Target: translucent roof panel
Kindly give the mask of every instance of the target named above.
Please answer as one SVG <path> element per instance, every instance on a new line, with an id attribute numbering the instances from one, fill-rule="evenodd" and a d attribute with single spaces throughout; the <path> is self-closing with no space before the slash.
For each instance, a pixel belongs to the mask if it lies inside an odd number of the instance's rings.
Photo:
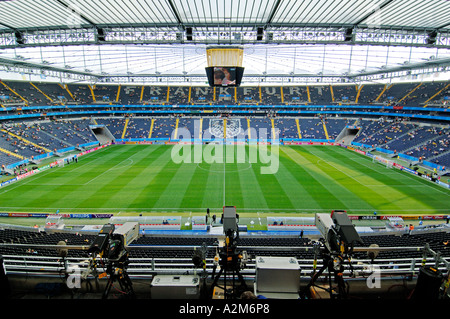
<path id="1" fill-rule="evenodd" d="M 146 23 L 153 24 L 178 23 L 167 1 L 165 0 L 140 1 L 136 0 L 99 0 L 95 1 L 89 0 L 64 0 L 69 6 L 75 8 L 81 15 L 85 17 L 94 24 L 99 25 L 132 24 L 141 24 Z"/>
<path id="2" fill-rule="evenodd" d="M 238 1 L 222 0 L 192 0 L 188 1 L 184 0 L 172 0 L 177 9 L 182 21 L 187 24 L 199 24 L 203 23 L 208 24 L 223 23 L 221 24 L 234 23 L 245 23 L 264 24 L 269 18 L 271 12 L 277 0 L 242 0 Z"/>
<path id="3" fill-rule="evenodd" d="M 66 26 L 73 23 L 74 19 L 73 12 L 56 1 L 52 0 L 17 0 L 13 1 L 4 1 L 0 2 L 0 23 L 8 26 L 14 28 L 44 27 L 57 26 Z M 76 19 L 78 24 L 85 24 L 88 22 L 77 16 Z"/>
<path id="4" fill-rule="evenodd" d="M 362 23 L 381 27 L 389 27 L 393 26 L 398 27 L 409 27 L 413 28 L 419 26 L 429 28 L 438 28 L 450 24 L 450 1 L 446 0 L 395 0 L 387 6 L 379 10 Z"/>
<path id="5" fill-rule="evenodd" d="M 299 24 L 345 24 L 343 25 L 355 24 L 359 20 L 381 5 L 386 0 L 352 0 L 348 1 L 334 0 L 310 0 L 302 1 L 289 0 L 282 1 L 273 19 L 272 23 Z"/>

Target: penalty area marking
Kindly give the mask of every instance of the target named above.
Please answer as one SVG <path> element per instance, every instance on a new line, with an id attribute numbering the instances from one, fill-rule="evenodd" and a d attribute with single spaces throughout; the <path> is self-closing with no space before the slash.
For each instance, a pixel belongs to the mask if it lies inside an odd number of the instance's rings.
<path id="1" fill-rule="evenodd" d="M 331 164 L 315 153 L 312 152 L 310 153 L 319 158 L 319 160 L 317 160 L 317 165 L 324 167 L 320 162 L 323 162 L 334 168 L 355 181 L 359 184 L 365 187 L 383 187 L 381 186 L 387 187 L 385 186 L 392 187 L 406 187 L 411 188 L 418 187 L 416 188 L 425 187 L 431 188 L 445 195 L 450 196 L 450 194 L 448 194 L 441 190 L 435 188 L 430 185 L 426 184 L 420 183 L 420 185 L 391 185 L 387 184 L 383 185 L 371 185 L 365 184 L 349 174 L 346 173 L 342 170 Z M 364 164 L 364 163 L 359 162 L 357 163 L 367 167 L 376 172 L 383 175 L 394 175 L 398 176 L 400 172 L 394 172 L 390 173 L 382 171 L 379 171 L 379 170 Z M 417 182 L 419 182 L 413 176 L 403 175 Z"/>

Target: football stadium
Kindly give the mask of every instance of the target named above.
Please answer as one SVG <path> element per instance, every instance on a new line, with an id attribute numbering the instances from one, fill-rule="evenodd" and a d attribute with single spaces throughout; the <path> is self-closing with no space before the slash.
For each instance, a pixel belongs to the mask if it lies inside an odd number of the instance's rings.
<path id="1" fill-rule="evenodd" d="M 183 300 L 185 306 L 172 307 L 176 313 L 210 315 L 201 305 L 210 300 L 250 299 L 291 300 L 290 306 L 309 300 L 365 300 L 428 301 L 449 300 L 450 260 L 450 1 L 389 0 L 303 1 L 281 0 L 103 0 L 17 0 L 0 2 L 0 283 L 2 299 L 102 299 Z M 269 314 L 267 302 L 237 308 L 239 314 Z"/>

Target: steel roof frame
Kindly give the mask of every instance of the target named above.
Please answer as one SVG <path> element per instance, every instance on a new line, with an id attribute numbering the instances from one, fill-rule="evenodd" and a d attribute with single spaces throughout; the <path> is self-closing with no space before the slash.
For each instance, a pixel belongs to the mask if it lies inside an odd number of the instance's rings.
<path id="1" fill-rule="evenodd" d="M 0 49 L 55 46 L 121 44 L 155 45 L 164 44 L 286 44 L 290 45 L 313 44 L 425 47 L 450 49 L 450 25 L 445 18 L 450 11 L 449 1 L 413 0 L 349 0 L 345 1 L 325 0 L 319 3 L 314 0 L 295 1 L 291 0 L 239 0 L 225 4 L 224 0 L 142 0 L 103 0 L 99 3 L 86 0 L 19 0 L 0 3 L 0 13 L 5 13 L 0 18 Z M 397 67 L 391 70 L 386 69 L 341 76 L 350 79 L 377 75 L 438 67 L 447 68 L 448 60 L 435 61 Z M 31 70 L 64 72 L 101 79 L 106 75 L 78 71 L 23 61 L 2 59 L 0 64 L 4 66 L 24 67 Z M 118 77 L 158 77 L 159 74 L 137 75 L 127 74 Z M 247 75 L 266 79 L 274 76 L 289 77 L 285 74 L 259 75 Z M 264 38 L 258 41 L 256 33 L 259 28 L 264 29 Z M 199 78 L 205 75 L 181 74 L 172 76 Z M 317 76 L 309 74 L 292 74 L 293 78 Z M 193 32 L 191 41 L 186 38 L 187 27 Z M 378 21 L 381 14 L 383 22 Z M 70 18 L 76 18 L 73 24 Z"/>

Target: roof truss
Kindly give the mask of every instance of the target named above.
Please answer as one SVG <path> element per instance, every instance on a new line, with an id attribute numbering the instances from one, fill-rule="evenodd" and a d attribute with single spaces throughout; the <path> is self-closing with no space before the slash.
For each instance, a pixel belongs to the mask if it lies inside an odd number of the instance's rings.
<path id="1" fill-rule="evenodd" d="M 283 38 L 277 35 L 287 31 L 338 32 L 344 34 L 340 39 L 326 40 L 332 43 L 349 42 L 368 44 L 364 38 L 365 30 L 386 34 L 399 31 L 415 36 L 432 34 L 433 38 L 422 43 L 411 41 L 396 42 L 384 41 L 381 45 L 434 45 L 442 47 L 448 46 L 450 1 L 442 0 L 303 0 L 235 0 L 104 0 L 100 1 L 82 0 L 18 0 L 0 2 L 0 48 L 17 46 L 60 45 L 81 44 L 78 40 L 35 41 L 39 38 L 51 37 L 52 33 L 64 39 L 69 30 L 73 33 L 91 32 L 83 44 L 116 43 L 132 43 L 125 38 L 121 40 L 114 36 L 115 33 L 150 32 L 174 32 L 174 39 L 170 38 L 166 42 L 181 43 L 188 41 L 194 43 L 229 44 L 264 43 L 302 43 L 306 40 L 292 37 Z M 137 43 L 160 44 L 164 39 L 146 37 Z M 258 28 L 263 28 L 265 32 L 263 39 L 259 41 L 256 33 Z M 308 43 L 323 43 L 323 39 L 312 36 Z M 202 37 L 202 33 L 211 33 L 209 38 Z M 186 37 L 186 30 L 192 32 L 192 36 Z M 213 33 L 226 35 L 215 37 Z"/>

